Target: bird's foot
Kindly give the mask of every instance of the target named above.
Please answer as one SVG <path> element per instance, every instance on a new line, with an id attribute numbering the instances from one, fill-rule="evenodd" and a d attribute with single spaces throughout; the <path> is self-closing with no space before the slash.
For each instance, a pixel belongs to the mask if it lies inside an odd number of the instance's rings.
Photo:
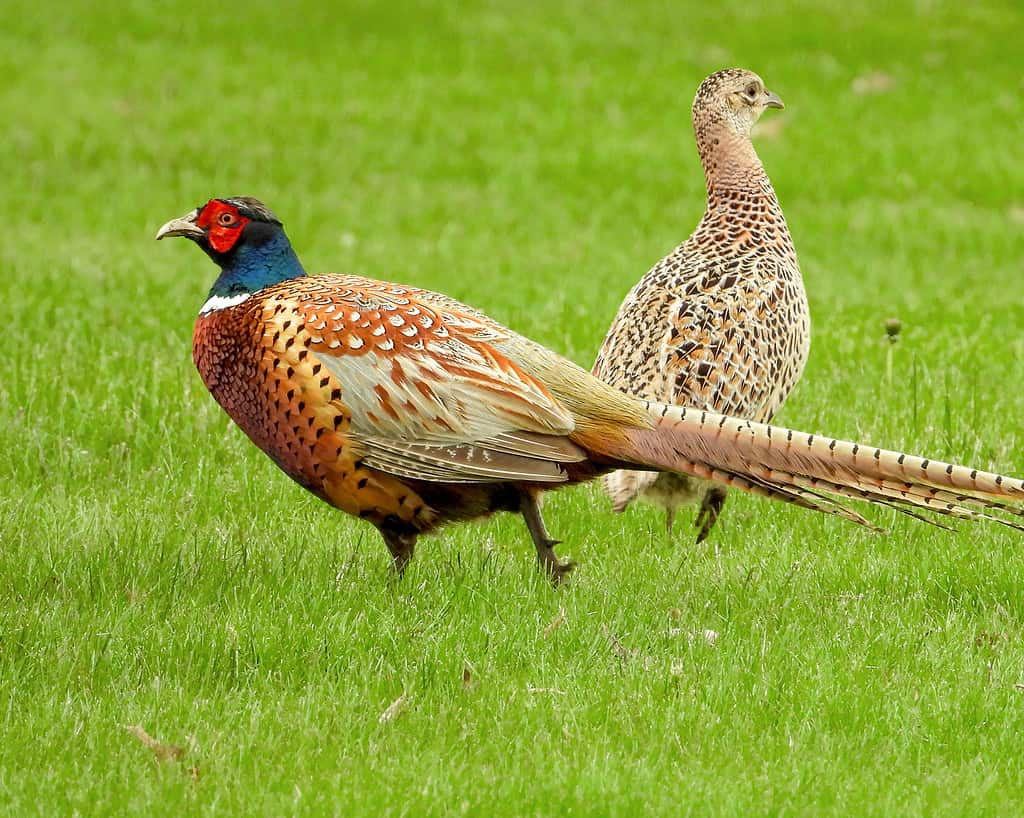
<path id="1" fill-rule="evenodd" d="M 698 530 L 696 541 L 697 544 L 702 543 L 709 535 L 715 523 L 714 517 L 701 511 L 695 521 L 695 526 Z"/>
<path id="2" fill-rule="evenodd" d="M 407 564 L 413 556 L 417 537 L 415 533 L 407 531 L 398 531 L 382 528 L 381 532 L 393 559 L 392 567 L 394 574 L 397 578 L 402 577 Z"/>
<path id="3" fill-rule="evenodd" d="M 535 492 L 524 491 L 520 500 L 520 508 L 536 548 L 539 564 L 554 586 L 560 585 L 575 567 L 575 563 L 571 561 L 560 561 L 554 551 L 554 547 L 561 542 L 550 537 L 543 520 Z"/>
<path id="4" fill-rule="evenodd" d="M 560 585 L 576 567 L 576 563 L 570 560 L 561 562 L 554 551 L 554 545 L 560 544 L 558 540 L 547 539 L 537 546 L 538 561 L 541 568 L 549 578 L 552 584 L 556 587 Z"/>
<path id="5" fill-rule="evenodd" d="M 407 553 L 393 554 L 392 570 L 395 577 L 400 578 L 404 576 L 404 572 L 407 565 L 412 556 L 411 552 Z"/>
<path id="6" fill-rule="evenodd" d="M 696 542 L 701 543 L 707 538 L 721 513 L 727 495 L 725 490 L 715 487 L 707 490 L 704 495 L 694 524 L 698 531 Z"/>

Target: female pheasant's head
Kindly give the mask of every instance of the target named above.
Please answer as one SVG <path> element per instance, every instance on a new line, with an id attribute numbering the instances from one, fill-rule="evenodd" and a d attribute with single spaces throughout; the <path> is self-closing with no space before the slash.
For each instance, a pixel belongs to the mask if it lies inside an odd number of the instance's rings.
<path id="1" fill-rule="evenodd" d="M 766 108 L 784 108 L 783 102 L 777 95 L 767 90 L 764 83 L 758 75 L 745 69 L 725 69 L 708 76 L 700 85 L 695 96 L 692 108 L 693 123 L 700 142 L 702 136 L 719 125 L 724 125 L 741 138 L 749 138 L 751 129 Z"/>
<path id="2" fill-rule="evenodd" d="M 227 299 L 234 303 L 263 288 L 305 274 L 280 222 L 267 207 L 251 196 L 212 199 L 184 216 L 171 220 L 161 227 L 156 236 L 158 240 L 169 237 L 185 237 L 199 245 L 222 270 L 211 291 L 207 306 Z"/>

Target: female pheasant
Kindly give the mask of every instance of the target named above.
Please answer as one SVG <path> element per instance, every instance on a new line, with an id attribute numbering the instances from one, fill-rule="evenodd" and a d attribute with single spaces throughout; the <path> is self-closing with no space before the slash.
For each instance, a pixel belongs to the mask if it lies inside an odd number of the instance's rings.
<path id="1" fill-rule="evenodd" d="M 692 106 L 693 127 L 708 190 L 705 215 L 691 236 L 645 275 L 627 295 L 609 329 L 593 369 L 594 375 L 627 393 L 654 400 L 699 407 L 767 422 L 782 404 L 804 369 L 809 349 L 809 311 L 795 250 L 776 195 L 751 142 L 750 130 L 766 108 L 783 108 L 783 103 L 755 73 L 732 68 L 708 76 L 699 87 Z M 670 532 L 676 507 L 703 497 L 697 519 L 698 543 L 707 537 L 727 496 L 722 488 L 684 475 L 618 470 L 605 478 L 605 488 L 619 512 L 640 495 L 665 507 Z"/>
<path id="2" fill-rule="evenodd" d="M 156 238 L 183 236 L 197 243 L 222 269 L 197 317 L 193 339 L 193 359 L 209 391 L 245 433 L 294 480 L 330 504 L 378 527 L 400 572 L 412 554 L 417 537 L 441 525 L 505 511 L 522 512 L 542 565 L 556 581 L 573 566 L 557 559 L 536 502 L 541 491 L 583 481 L 614 468 L 670 470 L 845 517 L 868 526 L 868 521 L 821 492 L 901 507 L 919 507 L 970 519 L 993 519 L 1020 528 L 995 513 L 1024 514 L 999 498 L 1024 499 L 1022 480 L 696 410 L 655 403 L 625 395 L 565 359 L 449 297 L 415 288 L 348 275 L 306 275 L 278 219 L 258 200 L 240 197 L 214 200 L 161 227 Z"/>

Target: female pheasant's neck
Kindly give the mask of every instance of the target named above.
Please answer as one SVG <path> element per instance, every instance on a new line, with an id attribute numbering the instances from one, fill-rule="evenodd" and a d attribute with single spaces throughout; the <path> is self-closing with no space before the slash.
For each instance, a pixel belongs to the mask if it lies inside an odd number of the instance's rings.
<path id="1" fill-rule="evenodd" d="M 701 161 L 705 174 L 709 209 L 723 201 L 729 201 L 736 193 L 758 195 L 773 194 L 763 167 L 749 138 L 738 135 L 730 129 L 720 125 L 702 133 L 698 145 Z"/>
<path id="2" fill-rule="evenodd" d="M 256 246 L 241 245 L 222 267 L 221 273 L 212 286 L 206 302 L 200 311 L 202 315 L 242 303 L 254 293 L 266 287 L 294 278 L 304 276 L 305 271 L 285 234 L 281 233 Z"/>

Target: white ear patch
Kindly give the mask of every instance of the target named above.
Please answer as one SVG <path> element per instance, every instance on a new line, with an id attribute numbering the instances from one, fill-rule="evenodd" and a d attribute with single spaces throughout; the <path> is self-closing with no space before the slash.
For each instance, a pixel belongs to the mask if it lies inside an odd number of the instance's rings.
<path id="1" fill-rule="evenodd" d="M 211 296 L 199 311 L 199 315 L 201 316 L 243 303 L 250 298 L 251 293 L 242 293 L 229 297 L 217 296 Z"/>

